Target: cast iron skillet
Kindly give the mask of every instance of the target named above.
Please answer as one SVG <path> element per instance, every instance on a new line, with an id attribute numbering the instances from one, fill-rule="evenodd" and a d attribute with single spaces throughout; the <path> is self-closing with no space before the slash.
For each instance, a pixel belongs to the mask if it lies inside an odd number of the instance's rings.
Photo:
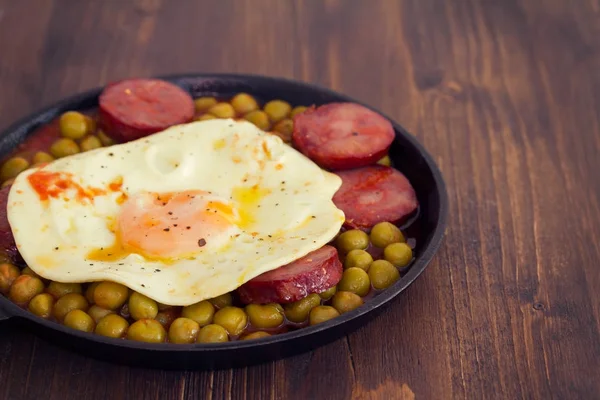
<path id="1" fill-rule="evenodd" d="M 403 172 L 414 186 L 420 205 L 420 214 L 415 222 L 420 233 L 415 261 L 407 273 L 392 286 L 357 309 L 325 323 L 262 339 L 213 344 L 148 344 L 126 340 L 114 339 L 76 331 L 59 324 L 39 318 L 15 305 L 4 296 L 0 296 L 0 319 L 23 324 L 40 335 L 71 350 L 97 358 L 117 363 L 167 369 L 189 369 L 226 368 L 254 364 L 308 351 L 332 341 L 362 326 L 384 309 L 385 305 L 410 285 L 423 271 L 439 247 L 444 233 L 448 206 L 445 185 L 441 174 L 431 157 L 420 144 L 397 123 L 393 123 L 396 133 L 396 138 L 390 150 L 390 156 L 396 168 Z M 356 101 L 346 96 L 321 87 L 284 79 L 249 75 L 215 74 L 192 74 L 165 77 L 161 78 L 179 85 L 192 93 L 194 97 L 205 94 L 212 94 L 228 97 L 240 92 L 247 92 L 262 100 L 283 99 L 294 105 L 322 104 L 337 101 Z M 66 110 L 83 110 L 95 107 L 102 87 L 69 98 L 21 120 L 0 134 L 0 157 L 4 157 L 26 137 L 38 127 L 50 121 Z"/>

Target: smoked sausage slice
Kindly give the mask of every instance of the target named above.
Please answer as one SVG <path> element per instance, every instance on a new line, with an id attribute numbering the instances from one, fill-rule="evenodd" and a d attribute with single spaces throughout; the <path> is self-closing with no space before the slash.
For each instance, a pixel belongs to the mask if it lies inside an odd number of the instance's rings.
<path id="1" fill-rule="evenodd" d="M 344 225 L 348 228 L 368 230 L 380 222 L 388 222 L 397 223 L 417 209 L 418 203 L 415 192 L 407 178 L 401 173 L 393 168 L 379 165 L 374 165 L 352 170 L 335 172 L 342 180 L 342 185 L 333 198 L 334 204 L 345 213 L 346 220 Z"/>
<path id="2" fill-rule="evenodd" d="M 99 98 L 99 119 L 100 125 L 108 135 L 120 143 L 134 140 L 163 130 L 174 125 L 190 122 L 194 115 L 194 105 L 192 97 L 185 91 L 179 87 L 166 81 L 151 79 L 132 79 L 118 82 L 106 87 Z"/>
<path id="3" fill-rule="evenodd" d="M 301 299 L 312 293 L 320 293 L 337 284 L 341 278 L 343 268 L 338 256 L 336 248 L 332 246 L 326 245 L 291 263 L 260 275 L 242 285 L 238 290 L 241 301 L 246 304 L 254 303 L 261 304 L 274 302 L 281 303 L 290 303 Z"/>
<path id="4" fill-rule="evenodd" d="M 374 164 L 386 154 L 395 136 L 393 128 L 390 122 L 382 116 L 367 108 L 354 103 L 331 103 L 315 108 L 309 109 L 295 116 L 292 140 L 295 147 L 314 162 L 323 168 L 333 170 L 351 169 Z"/>

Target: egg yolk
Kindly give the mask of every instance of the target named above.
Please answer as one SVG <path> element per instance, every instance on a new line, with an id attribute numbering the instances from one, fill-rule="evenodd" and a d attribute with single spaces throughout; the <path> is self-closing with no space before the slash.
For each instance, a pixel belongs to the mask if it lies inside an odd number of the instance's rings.
<path id="1" fill-rule="evenodd" d="M 228 234 L 235 225 L 236 213 L 231 206 L 204 191 L 186 191 L 174 193 L 140 193 L 130 197 L 124 202 L 116 221 L 116 233 L 117 242 L 113 248 L 103 248 L 90 255 L 90 259 L 116 260 L 130 253 L 140 254 L 148 258 L 161 259 L 168 259 L 188 257 L 196 253 L 202 248 L 221 237 Z"/>

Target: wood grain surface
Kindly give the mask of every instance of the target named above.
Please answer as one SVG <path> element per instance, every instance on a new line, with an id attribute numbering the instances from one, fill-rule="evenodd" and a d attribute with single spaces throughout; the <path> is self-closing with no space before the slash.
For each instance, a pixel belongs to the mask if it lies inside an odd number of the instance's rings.
<path id="1" fill-rule="evenodd" d="M 0 0 L 0 128 L 65 96 L 121 78 L 188 72 L 246 72 L 293 78 L 328 86 L 377 107 L 412 131 L 437 160 L 447 182 L 451 206 L 446 241 L 426 272 L 377 319 L 346 337 L 310 353 L 248 368 L 210 372 L 167 372 L 117 366 L 73 354 L 37 338 L 34 333 L 3 323 L 0 328 L 0 399 L 193 399 L 197 398 L 268 399 L 600 399 L 600 29 L 600 0 L 205 0 L 102 0 Z"/>

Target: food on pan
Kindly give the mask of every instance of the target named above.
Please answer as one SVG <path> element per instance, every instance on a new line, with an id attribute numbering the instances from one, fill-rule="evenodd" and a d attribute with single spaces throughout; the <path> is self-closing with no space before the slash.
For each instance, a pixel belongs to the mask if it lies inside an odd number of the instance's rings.
<path id="1" fill-rule="evenodd" d="M 414 239 L 409 219 L 419 211 L 416 195 L 408 179 L 392 166 L 387 153 L 395 134 L 389 121 L 371 110 L 353 103 L 330 103 L 319 107 L 293 104 L 277 99 L 264 102 L 244 92 L 227 99 L 208 96 L 194 98 L 180 87 L 161 80 L 137 79 L 109 84 L 100 96 L 98 111 L 68 111 L 33 134 L 0 166 L 0 256 L 0 294 L 34 314 L 83 332 L 151 343 L 207 343 L 258 339 L 328 321 L 358 308 L 397 281 L 413 260 Z"/>

